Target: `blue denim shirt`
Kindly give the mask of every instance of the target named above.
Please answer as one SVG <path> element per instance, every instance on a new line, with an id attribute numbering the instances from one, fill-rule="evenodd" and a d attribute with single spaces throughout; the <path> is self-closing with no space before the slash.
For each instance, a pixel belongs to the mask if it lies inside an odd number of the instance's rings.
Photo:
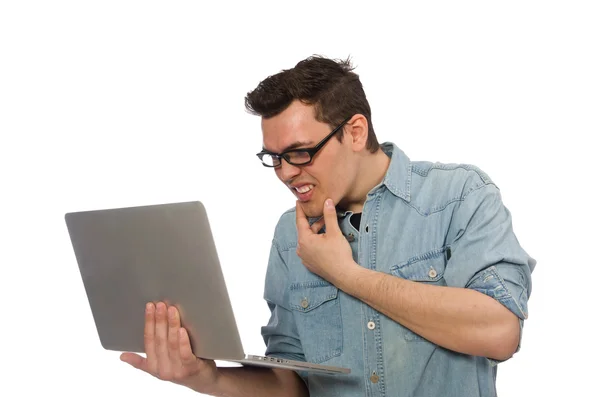
<path id="1" fill-rule="evenodd" d="M 381 146 L 391 160 L 384 180 L 370 191 L 363 208 L 359 231 L 350 222 L 351 212 L 339 213 L 339 226 L 350 242 L 354 259 L 360 266 L 419 283 L 475 289 L 497 300 L 520 319 L 521 329 L 528 314 L 527 304 L 531 291 L 531 273 L 537 263 L 521 247 L 512 230 L 511 215 L 502 202 L 499 190 L 484 172 L 472 165 L 413 162 L 394 144 L 386 143 Z M 261 329 L 266 345 L 266 355 L 351 368 L 350 375 L 328 375 L 299 372 L 308 385 L 311 397 L 356 396 L 496 396 L 495 382 L 498 362 L 487 358 L 460 354 L 435 345 L 306 269 L 296 254 L 297 237 L 294 208 L 282 215 L 275 230 L 266 277 L 264 296 L 271 311 L 270 321 Z"/>

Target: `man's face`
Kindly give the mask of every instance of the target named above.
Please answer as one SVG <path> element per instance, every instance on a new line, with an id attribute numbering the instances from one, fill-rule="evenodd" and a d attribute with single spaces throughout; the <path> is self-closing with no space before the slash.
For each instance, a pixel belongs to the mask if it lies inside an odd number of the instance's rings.
<path id="1" fill-rule="evenodd" d="M 310 164 L 299 166 L 289 164 L 285 159 L 281 159 L 281 166 L 275 168 L 275 172 L 278 177 L 292 192 L 301 203 L 303 209 L 308 217 L 318 217 L 322 216 L 324 201 L 329 197 L 337 204 L 347 193 L 349 185 L 350 175 L 353 175 L 349 160 L 350 149 L 345 138 L 341 144 L 336 137 L 332 137 L 313 158 Z M 280 153 L 291 148 L 311 148 L 316 145 L 332 131 L 332 127 L 315 119 L 313 106 L 307 105 L 295 100 L 287 109 L 278 115 L 271 118 L 262 120 L 263 144 L 265 149 L 274 153 Z"/>

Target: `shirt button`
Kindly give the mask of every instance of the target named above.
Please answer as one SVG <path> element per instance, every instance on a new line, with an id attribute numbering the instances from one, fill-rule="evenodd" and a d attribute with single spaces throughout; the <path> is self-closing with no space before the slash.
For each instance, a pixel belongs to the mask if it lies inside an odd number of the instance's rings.
<path id="1" fill-rule="evenodd" d="M 375 329 L 375 323 L 373 321 L 369 321 L 367 325 L 368 329 L 371 330 Z"/>
<path id="2" fill-rule="evenodd" d="M 438 275 L 437 274 L 436 270 L 432 268 L 433 269 L 430 269 L 428 274 L 430 278 L 434 278 Z"/>
<path id="3" fill-rule="evenodd" d="M 377 383 L 379 381 L 379 377 L 375 372 L 371 375 L 370 379 L 372 383 Z"/>
<path id="4" fill-rule="evenodd" d="M 355 237 L 353 233 L 351 233 L 346 237 L 349 242 L 353 242 L 355 239 Z"/>
<path id="5" fill-rule="evenodd" d="M 301 302 L 301 307 L 305 309 L 309 306 L 309 303 L 307 298 L 304 298 Z"/>

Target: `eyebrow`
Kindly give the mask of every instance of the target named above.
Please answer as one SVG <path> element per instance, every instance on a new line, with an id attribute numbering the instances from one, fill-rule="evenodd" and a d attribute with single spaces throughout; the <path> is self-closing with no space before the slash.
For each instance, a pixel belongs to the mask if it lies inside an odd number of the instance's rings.
<path id="1" fill-rule="evenodd" d="M 303 146 L 305 146 L 309 147 L 313 143 L 310 141 L 298 141 L 289 145 L 283 149 L 280 153 L 286 152 L 286 151 L 299 148 Z M 268 150 L 263 146 L 263 150 L 268 152 L 271 153 L 275 153 Z"/>

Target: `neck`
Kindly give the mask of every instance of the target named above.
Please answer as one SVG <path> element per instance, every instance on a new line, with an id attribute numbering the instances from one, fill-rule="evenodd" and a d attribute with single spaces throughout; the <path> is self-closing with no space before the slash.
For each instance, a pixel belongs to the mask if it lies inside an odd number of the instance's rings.
<path id="1" fill-rule="evenodd" d="M 381 148 L 376 153 L 366 155 L 359 164 L 357 176 L 355 180 L 354 187 L 348 196 L 339 204 L 343 209 L 357 213 L 362 211 L 368 193 L 383 180 L 388 169 L 391 160 L 383 151 Z"/>

